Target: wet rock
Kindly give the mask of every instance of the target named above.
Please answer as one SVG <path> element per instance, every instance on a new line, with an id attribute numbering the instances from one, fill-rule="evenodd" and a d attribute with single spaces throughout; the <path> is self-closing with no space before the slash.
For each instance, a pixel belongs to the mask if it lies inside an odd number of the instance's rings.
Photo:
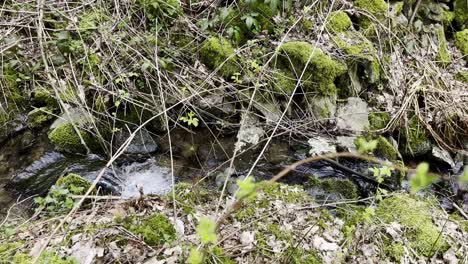
<path id="1" fill-rule="evenodd" d="M 27 129 L 27 115 L 22 114 L 18 114 L 13 118 L 1 124 L 0 129 L 0 142 L 2 142 L 9 138 L 10 138 Z"/>
<path id="2" fill-rule="evenodd" d="M 87 123 L 92 121 L 93 119 L 92 115 L 89 113 L 80 108 L 75 108 L 68 105 L 64 105 L 68 108 L 67 109 L 62 115 L 53 122 L 50 128 L 51 130 L 63 124 L 71 122 L 76 125 L 79 125 Z"/>
<path id="3" fill-rule="evenodd" d="M 456 165 L 449 152 L 436 146 L 435 145 L 432 149 L 432 156 L 435 158 L 439 161 L 449 166 L 452 170 L 455 169 Z"/>
<path id="4" fill-rule="evenodd" d="M 280 118 L 282 114 L 281 109 L 280 111 L 279 105 L 272 102 L 259 102 L 261 101 L 253 103 L 255 107 L 265 118 L 267 123 L 273 123 L 277 122 Z"/>
<path id="5" fill-rule="evenodd" d="M 313 114 L 316 119 L 322 119 L 331 118 L 335 116 L 336 110 L 336 96 L 314 96 L 312 97 L 308 97 L 307 99 L 309 107 L 310 105 L 310 110 Z"/>
<path id="6" fill-rule="evenodd" d="M 13 189 L 22 193 L 29 194 L 45 194 L 49 189 L 57 180 L 61 176 L 70 173 L 75 173 L 92 182 L 98 175 L 105 165 L 105 161 L 96 155 L 92 155 L 85 157 L 69 157 L 57 152 L 48 152 L 43 154 L 40 158 L 33 162 L 23 170 L 14 175 L 9 184 L 7 185 L 9 189 Z M 101 181 L 97 184 L 107 191 L 116 192 L 115 188 L 118 184 L 112 171 L 110 170 L 106 170 Z"/>
<path id="7" fill-rule="evenodd" d="M 365 128 L 369 127 L 369 122 L 368 117 L 369 113 L 367 107 L 367 103 L 361 99 L 356 97 L 349 97 L 346 105 L 339 107 L 337 113 L 337 125 L 338 129 L 348 131 L 357 132 L 361 132 L 365 130 Z"/>
<path id="8" fill-rule="evenodd" d="M 142 155 L 156 152 L 158 148 L 157 144 L 146 129 L 140 129 L 126 149 L 124 153 L 132 155 Z M 116 134 L 115 139 L 115 147 L 118 148 L 124 144 L 126 140 L 130 137 L 130 131 L 122 130 Z"/>
<path id="9" fill-rule="evenodd" d="M 244 113 L 242 116 L 242 125 L 237 135 L 236 149 L 240 151 L 247 147 L 258 144 L 260 140 L 266 132 L 260 127 L 256 125 L 260 123 L 259 122 L 258 118 L 252 114 Z"/>
<path id="10" fill-rule="evenodd" d="M 319 136 L 310 139 L 309 138 L 308 143 L 310 147 L 309 154 L 313 156 L 316 156 L 329 153 L 336 153 L 336 147 L 333 143 L 332 140 L 324 137 Z"/>

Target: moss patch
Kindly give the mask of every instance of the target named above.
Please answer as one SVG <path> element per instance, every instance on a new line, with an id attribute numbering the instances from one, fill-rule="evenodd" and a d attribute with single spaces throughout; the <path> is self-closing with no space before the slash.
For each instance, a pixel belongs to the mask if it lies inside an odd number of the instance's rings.
<path id="1" fill-rule="evenodd" d="M 49 133 L 49 138 L 51 142 L 55 144 L 60 151 L 72 153 L 86 153 L 86 148 L 82 144 L 80 138 L 73 127 L 72 123 L 65 123 L 58 126 Z M 97 149 L 98 147 L 96 142 L 93 138 L 87 131 L 79 130 L 82 137 L 84 141 L 88 148 L 93 149 Z"/>
<path id="2" fill-rule="evenodd" d="M 223 38 L 211 37 L 203 42 L 202 46 L 200 50 L 200 54 L 202 62 L 206 65 L 212 70 L 219 69 L 219 73 L 225 78 L 230 78 L 236 73 L 240 72 L 240 68 L 238 64 L 234 49 L 228 40 Z"/>
<path id="3" fill-rule="evenodd" d="M 468 83 L 468 72 L 459 72 L 455 75 L 455 79 L 462 82 Z"/>
<path id="4" fill-rule="evenodd" d="M 468 29 L 466 29 L 462 31 L 456 32 L 455 37 L 455 43 L 456 47 L 460 50 L 463 55 L 464 56 L 468 56 Z M 465 59 L 467 59 L 466 57 Z"/>
<path id="5" fill-rule="evenodd" d="M 369 116 L 370 130 L 379 130 L 385 128 L 390 120 L 390 114 L 386 112 L 372 112 L 374 113 L 370 113 Z"/>
<path id="6" fill-rule="evenodd" d="M 42 126 L 46 123 L 54 118 L 52 114 L 52 110 L 47 107 L 40 107 L 42 108 L 37 108 L 33 110 L 28 113 L 28 120 L 27 120 L 29 128 L 38 128 Z"/>
<path id="7" fill-rule="evenodd" d="M 450 53 L 447 46 L 447 42 L 445 36 L 444 29 L 440 26 L 437 30 L 438 48 L 438 52 L 436 56 L 436 60 L 437 60 L 439 64 L 445 67 L 449 65 L 451 62 L 451 58 Z"/>
<path id="8" fill-rule="evenodd" d="M 278 93 L 281 94 L 292 95 L 293 92 L 297 82 L 297 80 L 292 72 L 288 71 L 280 71 L 282 70 L 275 72 L 273 75 L 273 80 L 271 84 L 270 85 L 273 91 Z"/>
<path id="9" fill-rule="evenodd" d="M 347 30 L 352 26 L 352 22 L 350 18 L 346 12 L 340 11 L 333 11 L 329 16 L 327 20 L 327 24 L 326 27 L 328 31 L 333 32 L 342 32 Z"/>
<path id="10" fill-rule="evenodd" d="M 466 0 L 455 0 L 454 3 L 455 20 L 457 24 L 457 26 L 461 29 L 468 29 L 468 4 Z"/>
<path id="11" fill-rule="evenodd" d="M 286 68 L 295 73 L 296 76 L 300 75 L 304 70 L 307 64 L 302 81 L 302 84 L 305 89 L 309 91 L 316 91 L 323 95 L 332 95 L 336 94 L 336 85 L 333 83 L 336 77 L 346 72 L 346 65 L 334 60 L 318 48 L 314 48 L 312 44 L 305 42 L 293 41 L 281 45 L 278 49 L 279 56 L 278 57 L 280 66 Z"/>
<path id="12" fill-rule="evenodd" d="M 444 252 L 449 248 L 443 237 L 439 236 L 440 231 L 433 223 L 431 217 L 431 210 L 437 210 L 427 201 L 419 200 L 409 195 L 400 194 L 385 199 L 379 204 L 376 210 L 376 216 L 386 223 L 397 222 L 409 229 L 405 235 L 410 242 L 411 247 L 423 256 L 430 257 L 437 252 Z"/>
<path id="13" fill-rule="evenodd" d="M 351 181 L 347 179 L 318 179 L 313 176 L 308 179 L 307 186 L 309 188 L 317 188 L 322 190 L 326 193 L 321 197 L 317 196 L 318 199 L 324 199 L 331 194 L 338 195 L 344 198 L 349 199 L 354 199 L 359 197 L 357 188 L 355 184 Z"/>
<path id="14" fill-rule="evenodd" d="M 379 20 L 383 20 L 384 19 L 386 15 L 388 10 L 388 6 L 386 2 L 383 0 L 355 0 L 354 2 L 354 6 L 367 12 L 374 16 L 375 18 Z M 358 22 L 360 27 L 364 29 L 365 29 L 372 25 L 373 24 L 371 19 L 367 16 L 361 15 Z"/>
<path id="15" fill-rule="evenodd" d="M 179 206 L 183 209 L 186 214 L 194 212 L 197 205 L 201 205 L 210 202 L 214 194 L 213 191 L 209 191 L 201 186 L 199 185 L 195 186 L 191 184 L 184 182 L 180 182 L 175 185 L 176 200 Z M 165 196 L 165 199 L 172 202 L 172 192 Z"/>
<path id="16" fill-rule="evenodd" d="M 165 244 L 173 241 L 176 237 L 176 231 L 174 227 L 166 216 L 162 214 L 157 213 L 150 216 L 146 218 L 141 219 L 137 217 L 133 216 L 123 219 L 123 224 L 125 228 L 136 235 L 140 236 L 148 245 L 153 246 L 161 246 Z"/>

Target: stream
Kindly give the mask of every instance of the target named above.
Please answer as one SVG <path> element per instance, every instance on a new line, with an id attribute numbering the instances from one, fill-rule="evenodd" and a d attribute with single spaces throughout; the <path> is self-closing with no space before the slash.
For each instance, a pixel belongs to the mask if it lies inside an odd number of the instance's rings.
<path id="1" fill-rule="evenodd" d="M 121 196 L 125 198 L 138 197 L 142 194 L 167 194 L 171 189 L 172 183 L 182 181 L 195 182 L 208 175 L 208 183 L 218 189 L 224 182 L 225 172 L 228 167 L 229 153 L 233 153 L 236 139 L 235 135 L 203 137 L 193 137 L 184 130 L 174 130 L 171 134 L 173 142 L 173 180 L 171 170 L 171 161 L 166 136 L 151 135 L 146 131 L 134 140 L 126 153 L 115 162 L 110 168 L 106 169 L 98 184 L 101 193 Z M 4 218 L 10 208 L 16 203 L 26 198 L 25 202 L 15 206 L 16 213 L 27 213 L 32 206 L 32 197 L 45 194 L 58 178 L 69 173 L 76 173 L 91 181 L 95 180 L 107 161 L 106 157 L 94 154 L 78 156 L 56 152 L 47 139 L 46 131 L 42 131 L 34 136 L 28 129 L 20 132 L 13 138 L 4 142 L 0 159 L 0 176 L 0 219 Z M 356 185 L 360 196 L 366 198 L 376 187 L 356 174 L 367 174 L 372 164 L 349 160 L 341 160 L 341 164 L 349 170 L 344 170 L 327 161 L 323 161 L 299 166 L 281 181 L 288 183 L 305 185 L 312 174 L 319 179 L 349 179 Z M 307 156 L 308 146 L 299 142 L 288 142 L 278 139 L 272 141 L 262 160 L 251 173 L 258 180 L 268 180 L 288 165 Z M 228 190 L 235 192 L 235 180 L 247 174 L 253 161 L 261 149 L 258 145 L 255 149 L 246 151 L 236 159 L 235 170 L 229 183 Z M 307 189 L 313 197 L 329 200 L 337 200 L 345 198 L 338 193 L 332 193 L 315 186 Z M 208 131 L 196 132 L 202 135 L 209 135 Z M 351 174 L 350 170 L 358 173 Z"/>

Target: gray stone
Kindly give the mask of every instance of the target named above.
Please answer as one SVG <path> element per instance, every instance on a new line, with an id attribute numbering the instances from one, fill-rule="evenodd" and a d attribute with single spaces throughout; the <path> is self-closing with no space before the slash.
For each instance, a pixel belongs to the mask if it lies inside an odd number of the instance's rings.
<path id="1" fill-rule="evenodd" d="M 130 143 L 124 152 L 125 154 L 136 155 L 154 153 L 158 148 L 157 144 L 146 129 L 140 129 Z M 124 144 L 126 140 L 130 137 L 130 131 L 122 130 L 115 135 L 115 147 L 118 148 Z"/>
<path id="2" fill-rule="evenodd" d="M 316 119 L 322 119 L 331 118 L 335 116 L 336 110 L 336 96 L 312 96 L 307 98 L 308 104 L 310 107 L 310 109 Z"/>
<path id="3" fill-rule="evenodd" d="M 367 103 L 361 99 L 356 97 L 349 97 L 346 105 L 339 107 L 337 113 L 337 125 L 338 129 L 347 131 L 356 132 L 361 132 L 370 126 L 369 125 Z"/>

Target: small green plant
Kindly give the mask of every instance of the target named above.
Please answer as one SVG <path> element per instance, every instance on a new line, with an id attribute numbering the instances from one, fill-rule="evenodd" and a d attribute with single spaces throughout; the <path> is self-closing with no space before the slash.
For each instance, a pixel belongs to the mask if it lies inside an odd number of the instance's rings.
<path id="1" fill-rule="evenodd" d="M 215 244 L 219 240 L 216 231 L 216 222 L 215 222 L 207 217 L 202 217 L 199 222 L 198 226 L 196 227 L 196 231 L 203 245 Z M 187 262 L 191 264 L 198 264 L 203 263 L 204 253 L 196 248 L 192 248 L 188 257 Z"/>
<path id="2" fill-rule="evenodd" d="M 378 143 L 378 140 L 373 140 L 367 141 L 364 137 L 360 137 L 355 140 L 355 144 L 359 153 L 366 154 L 373 152 L 377 147 Z"/>
<path id="3" fill-rule="evenodd" d="M 240 18 L 244 21 L 247 28 L 253 32 L 258 33 L 261 29 L 261 27 L 257 19 L 255 18 L 260 14 L 253 12 L 252 13 L 248 13 Z"/>
<path id="4" fill-rule="evenodd" d="M 384 166 L 380 168 L 376 167 L 369 168 L 370 171 L 372 172 L 378 183 L 382 183 L 386 177 L 390 177 L 391 175 L 391 168 L 387 166 Z"/>
<path id="5" fill-rule="evenodd" d="M 257 185 L 254 181 L 253 177 L 250 177 L 250 176 L 243 180 L 237 180 L 237 184 L 239 188 L 236 194 L 236 198 L 239 200 L 246 199 L 250 199 L 256 196 L 256 191 Z"/>
<path id="6" fill-rule="evenodd" d="M 35 197 L 34 202 L 39 206 L 36 210 L 41 210 L 43 209 L 52 213 L 63 213 L 72 209 L 74 204 L 74 202 L 71 196 L 72 195 L 71 191 L 67 188 L 62 186 L 52 186 L 52 187 L 46 197 Z"/>
<path id="7" fill-rule="evenodd" d="M 181 117 L 178 119 L 185 123 L 189 126 L 198 127 L 199 123 L 199 119 L 195 117 L 194 118 L 195 114 L 193 111 L 191 111 L 187 113 L 186 116 Z"/>
<path id="8" fill-rule="evenodd" d="M 438 177 L 434 175 L 429 173 L 429 164 L 424 162 L 417 166 L 415 174 L 410 180 L 410 187 L 412 192 L 415 193 L 427 187 L 438 179 Z"/>

